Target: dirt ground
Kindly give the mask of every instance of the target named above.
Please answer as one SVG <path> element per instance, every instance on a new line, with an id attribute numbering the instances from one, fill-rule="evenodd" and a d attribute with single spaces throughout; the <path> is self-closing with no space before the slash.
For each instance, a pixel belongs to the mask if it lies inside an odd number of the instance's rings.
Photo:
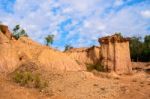
<path id="1" fill-rule="evenodd" d="M 96 72 L 92 73 L 83 71 L 79 72 L 75 72 L 55 73 L 43 73 L 42 77 L 48 81 L 48 86 L 43 92 L 39 92 L 38 90 L 31 88 L 22 87 L 8 79 L 6 77 L 0 76 L 0 99 L 150 99 L 150 75 L 146 73 L 142 72 L 135 73 L 131 75 L 124 75 L 120 76 L 112 74 L 104 73 L 100 73 Z"/>

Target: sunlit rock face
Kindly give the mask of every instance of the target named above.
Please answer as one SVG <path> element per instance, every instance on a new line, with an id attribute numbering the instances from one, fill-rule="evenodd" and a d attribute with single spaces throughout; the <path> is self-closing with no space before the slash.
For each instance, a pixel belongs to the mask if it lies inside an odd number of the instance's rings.
<path id="1" fill-rule="evenodd" d="M 131 62 L 130 54 L 129 45 L 129 38 L 124 38 L 121 36 L 117 34 L 114 35 L 101 38 L 99 38 L 99 41 L 101 45 L 101 50 L 100 54 L 101 56 L 101 60 L 100 60 L 102 65 L 104 65 L 105 69 L 109 72 L 113 71 L 119 74 L 130 73 L 132 71 Z"/>
<path id="2" fill-rule="evenodd" d="M 78 64 L 80 64 L 83 70 L 86 70 L 87 69 L 86 65 L 89 64 L 98 64 L 100 61 L 100 47 L 98 46 L 91 46 L 93 47 L 85 48 L 73 48 L 66 51 L 65 52 L 68 56 L 75 60 Z"/>
<path id="3" fill-rule="evenodd" d="M 8 73 L 13 71 L 17 68 L 22 64 L 29 61 L 33 61 L 34 62 L 43 69 L 47 70 L 48 71 L 58 70 L 65 71 L 72 71 L 87 70 L 86 65 L 89 64 L 99 64 L 103 65 L 106 71 L 113 71 L 119 74 L 129 73 L 132 71 L 131 64 L 130 54 L 129 45 L 129 39 L 116 34 L 111 36 L 104 37 L 99 39 L 101 46 L 95 46 L 88 48 L 74 48 L 69 50 L 65 52 L 61 52 L 47 46 L 45 46 L 31 40 L 30 38 L 26 37 L 21 37 L 17 40 L 12 37 L 12 33 L 9 31 L 7 26 L 1 25 L 0 26 L 0 73 Z"/>
<path id="4" fill-rule="evenodd" d="M 9 31 L 7 26 L 1 25 L 0 26 L 0 73 L 7 73 L 5 74 L 12 72 L 22 64 L 25 64 L 25 62 L 32 61 L 42 68 L 48 71 L 58 70 L 65 71 L 76 71 L 81 70 L 81 69 L 80 65 L 76 64 L 78 63 L 72 59 L 62 52 L 58 51 L 55 50 L 47 46 L 45 46 L 31 40 L 30 38 L 26 37 L 21 37 L 17 40 L 12 37 L 12 33 Z"/>
<path id="5" fill-rule="evenodd" d="M 8 26 L 2 25 L 0 25 L 0 31 L 9 39 L 13 38 L 12 37 L 12 34 L 10 32 L 8 28 Z"/>
<path id="6" fill-rule="evenodd" d="M 19 60 L 17 51 L 15 47 L 15 46 L 12 45 L 11 40 L 11 35 L 10 31 L 9 31 L 7 26 L 1 25 L 0 26 L 0 72 L 3 73 L 9 72 L 14 70 L 18 65 Z"/>

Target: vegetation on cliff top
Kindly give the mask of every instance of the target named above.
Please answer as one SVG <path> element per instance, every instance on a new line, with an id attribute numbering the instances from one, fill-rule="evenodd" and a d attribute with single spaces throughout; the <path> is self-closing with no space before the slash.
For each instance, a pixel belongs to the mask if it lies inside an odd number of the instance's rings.
<path id="1" fill-rule="evenodd" d="M 22 36 L 28 37 L 28 36 L 25 30 L 20 28 L 20 25 L 16 25 L 13 29 L 13 34 L 12 34 L 15 39 L 18 39 Z"/>
<path id="2" fill-rule="evenodd" d="M 73 48 L 74 47 L 69 44 L 66 44 L 65 46 L 65 50 L 63 51 L 65 51 L 69 50 Z"/>
<path id="3" fill-rule="evenodd" d="M 51 43 L 52 45 L 54 41 L 54 35 L 50 34 L 52 35 L 49 35 L 45 37 L 46 44 L 48 47 Z"/>

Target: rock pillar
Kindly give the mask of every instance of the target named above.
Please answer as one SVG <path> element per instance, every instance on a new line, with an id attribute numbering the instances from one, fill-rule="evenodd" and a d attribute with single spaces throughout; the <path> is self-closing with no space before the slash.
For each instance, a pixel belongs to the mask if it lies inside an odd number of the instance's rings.
<path id="1" fill-rule="evenodd" d="M 124 38 L 121 36 L 117 34 L 114 35 L 101 38 L 99 38 L 99 41 L 101 45 L 101 60 L 100 60 L 102 65 L 103 65 L 106 71 L 111 72 L 113 71 L 119 74 L 130 73 L 132 71 L 131 62 L 130 54 L 129 45 L 129 38 Z"/>

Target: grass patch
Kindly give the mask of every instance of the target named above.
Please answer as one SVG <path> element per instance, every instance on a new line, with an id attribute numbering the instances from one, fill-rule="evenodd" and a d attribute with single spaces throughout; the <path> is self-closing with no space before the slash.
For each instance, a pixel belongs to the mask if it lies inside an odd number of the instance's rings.
<path id="1" fill-rule="evenodd" d="M 95 70 L 103 72 L 106 70 L 104 70 L 104 66 L 100 64 L 86 64 L 88 72 L 89 71 Z"/>
<path id="2" fill-rule="evenodd" d="M 16 72 L 13 77 L 14 82 L 18 83 L 19 85 L 28 87 L 32 88 L 36 88 L 40 89 L 40 91 L 47 87 L 48 86 L 47 82 L 42 80 L 39 74 L 34 74 L 31 72 L 23 71 L 25 72 Z"/>

